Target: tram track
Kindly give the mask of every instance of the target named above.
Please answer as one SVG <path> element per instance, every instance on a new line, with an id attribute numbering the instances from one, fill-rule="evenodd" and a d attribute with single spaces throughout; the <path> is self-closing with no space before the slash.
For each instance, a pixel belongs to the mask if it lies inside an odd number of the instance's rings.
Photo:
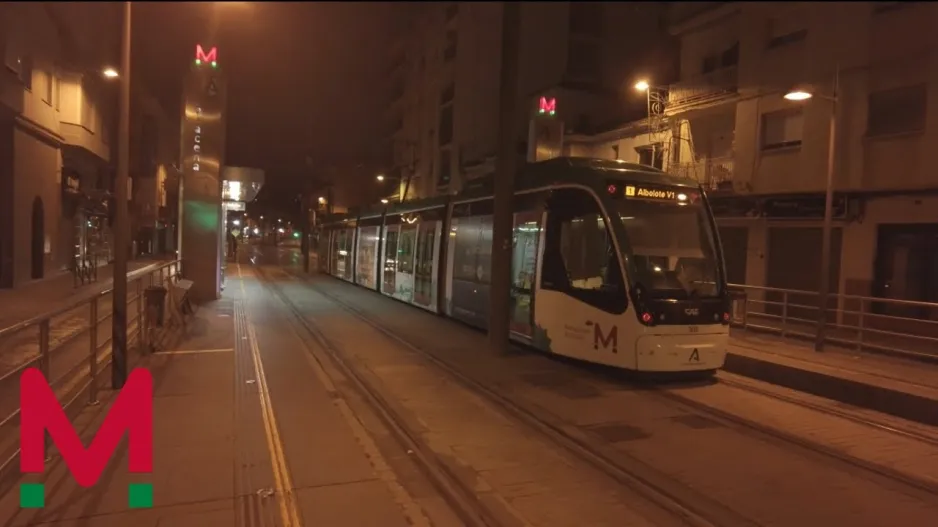
<path id="1" fill-rule="evenodd" d="M 879 421 L 847 411 L 843 411 L 827 405 L 814 403 L 801 398 L 789 396 L 767 389 L 763 389 L 748 383 L 722 377 L 718 381 L 724 385 L 794 405 L 823 414 L 852 422 L 880 432 L 884 432 L 896 436 L 917 441 L 932 446 L 938 447 L 938 435 L 928 434 L 916 430 Z"/>
<path id="2" fill-rule="evenodd" d="M 786 445 L 803 453 L 820 456 L 832 462 L 842 464 L 847 468 L 860 470 L 869 478 L 875 479 L 880 478 L 909 487 L 914 493 L 924 493 L 927 500 L 938 501 L 938 484 L 931 481 L 913 476 L 887 466 L 866 460 L 843 451 L 752 420 L 698 401 L 689 396 L 684 395 L 665 389 L 653 389 L 648 391 L 679 407 L 701 416 L 726 423 L 745 433 L 760 439 L 765 439 Z M 746 387 L 742 389 L 808 408 L 815 406 L 823 408 L 819 405 L 812 405 L 789 401 L 794 398 L 775 397 L 760 390 Z M 889 429 L 889 431 L 899 433 L 904 437 L 909 437 L 935 445 L 934 439 L 923 435 Z M 884 426 L 871 420 L 865 420 L 851 415 L 850 420 L 879 430 Z M 816 410 L 834 417 L 842 417 L 840 412 L 829 411 L 825 410 Z M 741 383 L 724 383 L 739 388 Z"/>
<path id="3" fill-rule="evenodd" d="M 360 321 L 371 327 L 399 346 L 419 356 L 474 393 L 482 396 L 508 415 L 512 416 L 542 437 L 591 467 L 674 516 L 683 524 L 696 527 L 754 527 L 761 524 L 740 514 L 724 504 L 657 470 L 639 459 L 618 451 L 596 445 L 588 436 L 506 396 L 497 389 L 465 374 L 453 365 L 424 349 L 335 296 L 312 284 L 305 285 Z M 314 324 L 304 319 L 303 325 L 319 339 L 324 339 L 331 349 L 330 354 L 341 355 Z M 272 286 L 297 317 L 303 320 L 302 314 L 276 286 Z M 304 280 L 285 270 L 280 271 L 298 281 Z"/>
<path id="4" fill-rule="evenodd" d="M 460 520 L 468 527 L 502 527 L 503 523 L 498 517 L 478 500 L 473 489 L 468 486 L 442 463 L 426 443 L 410 430 L 398 412 L 375 387 L 371 385 L 315 323 L 311 323 L 281 289 L 267 275 L 258 265 L 255 269 L 260 282 L 276 296 L 290 313 L 292 321 L 302 338 L 302 332 L 314 342 L 314 346 L 304 338 L 305 351 L 322 367 L 324 359 L 332 364 L 371 408 L 394 439 L 423 473 L 426 478 Z M 315 348 L 325 351 L 325 358 Z"/>

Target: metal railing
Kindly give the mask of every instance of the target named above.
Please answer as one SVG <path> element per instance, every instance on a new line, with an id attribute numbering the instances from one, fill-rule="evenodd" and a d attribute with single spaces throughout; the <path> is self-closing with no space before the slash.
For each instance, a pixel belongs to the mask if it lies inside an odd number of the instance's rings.
<path id="1" fill-rule="evenodd" d="M 674 164 L 670 167 L 669 171 L 683 177 L 695 180 L 708 190 L 713 190 L 717 189 L 724 184 L 731 184 L 733 176 L 734 162 L 734 156 L 731 155 L 717 158 L 705 158 L 695 162 Z"/>
<path id="2" fill-rule="evenodd" d="M 71 416 L 85 406 L 77 403 L 83 400 L 89 405 L 98 405 L 98 393 L 102 380 L 98 375 L 110 363 L 112 287 L 102 291 L 83 295 L 68 305 L 0 330 L 0 417 L 0 481 L 5 485 L 14 474 L 19 453 L 19 380 L 22 372 L 31 367 L 38 367 L 43 374 L 67 413 Z M 180 261 L 172 261 L 152 265 L 128 274 L 127 307 L 128 351 L 135 345 L 142 350 L 141 342 L 147 338 L 141 329 L 145 316 L 144 290 L 151 285 L 171 286 L 174 279 L 179 279 Z"/>
<path id="3" fill-rule="evenodd" d="M 737 66 L 729 66 L 701 75 L 691 79 L 683 80 L 668 87 L 668 100 L 665 112 L 670 115 L 697 105 L 708 104 L 737 95 L 738 78 L 739 74 Z"/>
<path id="4" fill-rule="evenodd" d="M 881 352 L 919 359 L 938 359 L 938 303 L 934 303 L 852 295 L 830 295 L 825 315 L 826 321 L 825 341 L 833 345 L 854 349 Z M 784 338 L 811 340 L 815 339 L 819 307 L 818 292 L 732 284 L 730 289 L 734 296 L 731 314 L 731 325 L 740 329 L 773 333 Z"/>

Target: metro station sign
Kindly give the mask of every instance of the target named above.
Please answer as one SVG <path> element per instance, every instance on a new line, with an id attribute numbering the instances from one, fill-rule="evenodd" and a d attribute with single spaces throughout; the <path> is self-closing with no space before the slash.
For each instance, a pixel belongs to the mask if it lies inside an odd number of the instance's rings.
<path id="1" fill-rule="evenodd" d="M 205 51 L 201 44 L 197 44 L 195 54 L 195 65 L 200 66 L 203 64 L 208 64 L 213 68 L 217 68 L 217 55 L 218 57 L 217 47 L 211 47 L 207 53 Z"/>
<path id="2" fill-rule="evenodd" d="M 556 113 L 557 104 L 555 98 L 540 97 L 538 104 L 538 115 L 543 115 L 554 116 Z"/>

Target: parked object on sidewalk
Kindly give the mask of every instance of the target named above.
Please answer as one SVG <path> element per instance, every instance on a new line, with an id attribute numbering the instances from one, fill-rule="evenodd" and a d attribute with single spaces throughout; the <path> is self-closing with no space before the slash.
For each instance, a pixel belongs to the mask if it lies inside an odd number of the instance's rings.
<path id="1" fill-rule="evenodd" d="M 160 286 L 148 286 L 145 291 L 145 300 L 148 317 L 151 326 L 162 327 L 164 323 L 165 301 L 167 293 L 167 288 Z"/>

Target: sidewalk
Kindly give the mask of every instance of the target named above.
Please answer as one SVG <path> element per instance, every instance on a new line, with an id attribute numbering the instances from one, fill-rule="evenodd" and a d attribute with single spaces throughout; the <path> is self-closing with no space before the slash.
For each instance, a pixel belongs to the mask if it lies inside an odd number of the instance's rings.
<path id="1" fill-rule="evenodd" d="M 18 487 L 12 487 L 0 499 L 0 518 L 10 518 L 3 526 L 45 525 L 95 527 L 228 527 L 236 525 L 283 525 L 281 507 L 292 500 L 300 520 L 289 527 L 305 525 L 399 527 L 409 525 L 356 436 L 340 415 L 335 398 L 317 379 L 302 348 L 303 343 L 291 327 L 277 300 L 252 277 L 243 276 L 236 270 L 231 273 L 222 299 L 199 308 L 182 344 L 143 358 L 138 365 L 150 369 L 154 379 L 153 474 L 133 475 L 128 472 L 127 444 L 124 440 L 96 486 L 86 489 L 79 487 L 56 455 L 41 476 L 23 476 L 19 482 L 45 483 L 45 508 L 20 510 Z M 113 398 L 113 392 L 105 392 L 100 406 L 86 408 L 74 422 L 86 446 L 101 424 Z M 153 490 L 153 508 L 129 509 L 128 484 L 151 483 Z"/>
<path id="2" fill-rule="evenodd" d="M 72 274 L 67 272 L 45 279 L 25 284 L 18 288 L 0 290 L 0 329 L 4 328 L 55 309 L 90 291 L 102 291 L 111 287 L 113 279 L 113 265 L 108 265 L 97 269 L 97 281 L 75 287 Z M 168 260 L 157 258 L 135 260 L 128 262 L 128 274 L 149 265 Z"/>

